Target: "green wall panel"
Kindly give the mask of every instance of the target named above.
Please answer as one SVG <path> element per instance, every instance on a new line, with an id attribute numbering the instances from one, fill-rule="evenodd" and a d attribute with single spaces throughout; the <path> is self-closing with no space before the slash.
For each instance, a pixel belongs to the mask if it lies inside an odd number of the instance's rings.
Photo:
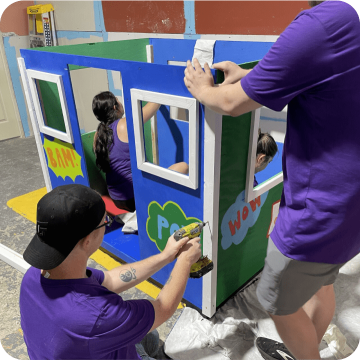
<path id="1" fill-rule="evenodd" d="M 39 80 L 37 80 L 39 92 L 40 100 L 44 112 L 45 121 L 46 125 L 59 131 L 66 132 L 66 131 L 60 100 L 57 84 L 55 83 Z"/>
<path id="2" fill-rule="evenodd" d="M 267 236 L 271 220 L 273 204 L 281 198 L 282 184 L 278 185 L 262 196 L 261 210 L 254 225 L 249 227 L 242 241 L 238 244 L 232 243 L 227 249 L 222 242 L 223 238 L 222 225 L 227 226 L 227 212 L 231 206 L 236 207 L 238 196 L 243 193 L 245 189 L 248 153 L 251 122 L 251 113 L 247 113 L 238 117 L 223 116 L 222 131 L 220 186 L 219 213 L 219 236 L 218 259 L 217 290 L 217 307 L 226 300 L 263 268 L 268 241 Z M 257 61 L 241 64 L 242 68 L 251 68 L 256 65 Z M 245 221 L 241 218 L 239 230 L 242 226 L 247 226 Z M 222 82 L 224 76 L 219 73 L 218 82 Z M 252 207 L 249 203 L 245 210 L 251 212 Z M 242 217 L 244 208 L 239 208 Z M 260 207 L 253 202 L 254 209 Z M 245 216 L 245 220 L 250 218 Z"/>
<path id="3" fill-rule="evenodd" d="M 71 45 L 37 48 L 31 49 L 35 51 L 41 51 L 57 53 L 69 54 L 85 56 L 89 56 L 103 58 L 125 60 L 147 62 L 146 51 L 146 45 L 149 45 L 149 39 L 136 39 L 134 40 L 129 40 L 105 42 Z"/>

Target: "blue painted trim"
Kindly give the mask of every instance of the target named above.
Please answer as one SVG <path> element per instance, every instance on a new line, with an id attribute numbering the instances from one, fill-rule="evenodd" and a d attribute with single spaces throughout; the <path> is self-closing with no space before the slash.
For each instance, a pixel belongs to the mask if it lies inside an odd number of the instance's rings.
<path id="1" fill-rule="evenodd" d="M 105 26 L 103 13 L 102 2 L 100 1 L 95 1 L 93 2 L 94 10 L 94 15 L 95 21 L 96 31 L 106 32 Z"/>
<path id="2" fill-rule="evenodd" d="M 10 45 L 10 37 L 4 37 L 4 47 L 9 69 L 17 104 L 22 124 L 25 137 L 30 137 L 30 129 L 28 121 L 28 117 L 26 109 L 26 104 L 20 81 L 20 75 L 17 64 L 16 55 L 16 51 L 15 47 Z"/>
<path id="3" fill-rule="evenodd" d="M 195 25 L 195 1 L 184 1 L 184 14 L 186 22 L 185 29 L 185 33 L 188 34 L 196 34 Z"/>
<path id="4" fill-rule="evenodd" d="M 274 118 L 262 116 L 260 116 L 260 120 L 272 121 L 281 122 L 287 122 L 287 120 L 286 119 Z"/>
<path id="5" fill-rule="evenodd" d="M 69 40 L 77 39 L 82 38 L 87 39 L 91 37 L 92 36 L 96 36 L 101 38 L 103 37 L 103 33 L 101 32 L 96 32 L 76 31 L 57 31 L 57 38 L 65 38 Z"/>

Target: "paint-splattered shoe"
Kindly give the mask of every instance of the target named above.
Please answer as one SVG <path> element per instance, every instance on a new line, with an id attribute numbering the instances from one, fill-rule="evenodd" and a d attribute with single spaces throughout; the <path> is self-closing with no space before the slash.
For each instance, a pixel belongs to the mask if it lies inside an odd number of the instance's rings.
<path id="1" fill-rule="evenodd" d="M 269 360 L 296 360 L 295 358 L 286 347 L 284 344 L 273 340 L 262 337 L 258 337 L 256 341 L 256 345 L 260 353 L 264 359 Z"/>

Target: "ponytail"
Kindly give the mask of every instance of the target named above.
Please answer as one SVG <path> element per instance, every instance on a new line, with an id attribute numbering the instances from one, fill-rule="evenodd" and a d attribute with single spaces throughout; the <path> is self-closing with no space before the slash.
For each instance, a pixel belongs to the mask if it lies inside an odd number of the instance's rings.
<path id="1" fill-rule="evenodd" d="M 109 150 L 113 142 L 113 130 L 108 126 L 113 122 L 122 117 L 121 108 L 115 96 L 111 92 L 107 91 L 95 96 L 92 103 L 92 109 L 95 116 L 100 123 L 97 129 L 97 135 L 94 142 L 94 150 L 96 158 L 96 164 L 99 169 L 106 173 L 110 171 Z"/>
<path id="2" fill-rule="evenodd" d="M 265 161 L 268 161 L 275 156 L 278 151 L 278 148 L 276 143 L 273 137 L 268 133 L 261 133 L 261 129 L 259 128 L 258 136 L 257 149 L 256 155 L 263 154 L 266 156 Z"/>

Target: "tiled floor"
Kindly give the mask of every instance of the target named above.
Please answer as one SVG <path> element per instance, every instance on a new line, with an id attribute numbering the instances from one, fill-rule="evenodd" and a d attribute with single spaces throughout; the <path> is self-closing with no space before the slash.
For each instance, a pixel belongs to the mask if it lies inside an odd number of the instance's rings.
<path id="1" fill-rule="evenodd" d="M 23 253 L 35 230 L 34 223 L 10 209 L 7 205 L 8 201 L 19 196 L 26 194 L 44 187 L 45 185 L 34 138 L 23 139 L 19 138 L 0 142 L 0 167 L 1 171 L 0 182 L 0 243 L 20 254 Z M 19 291 L 22 278 L 22 273 L 0 260 L 0 335 L 0 340 L 3 347 L 10 355 L 17 359 L 28 359 L 20 325 L 20 316 L 18 303 L 19 299 Z M 171 319 L 159 328 L 160 338 L 163 342 L 182 310 L 177 310 Z M 150 297 L 136 288 L 134 288 L 122 293 L 123 299 L 144 298 Z M 88 265 L 99 269 L 105 269 L 90 258 Z"/>

